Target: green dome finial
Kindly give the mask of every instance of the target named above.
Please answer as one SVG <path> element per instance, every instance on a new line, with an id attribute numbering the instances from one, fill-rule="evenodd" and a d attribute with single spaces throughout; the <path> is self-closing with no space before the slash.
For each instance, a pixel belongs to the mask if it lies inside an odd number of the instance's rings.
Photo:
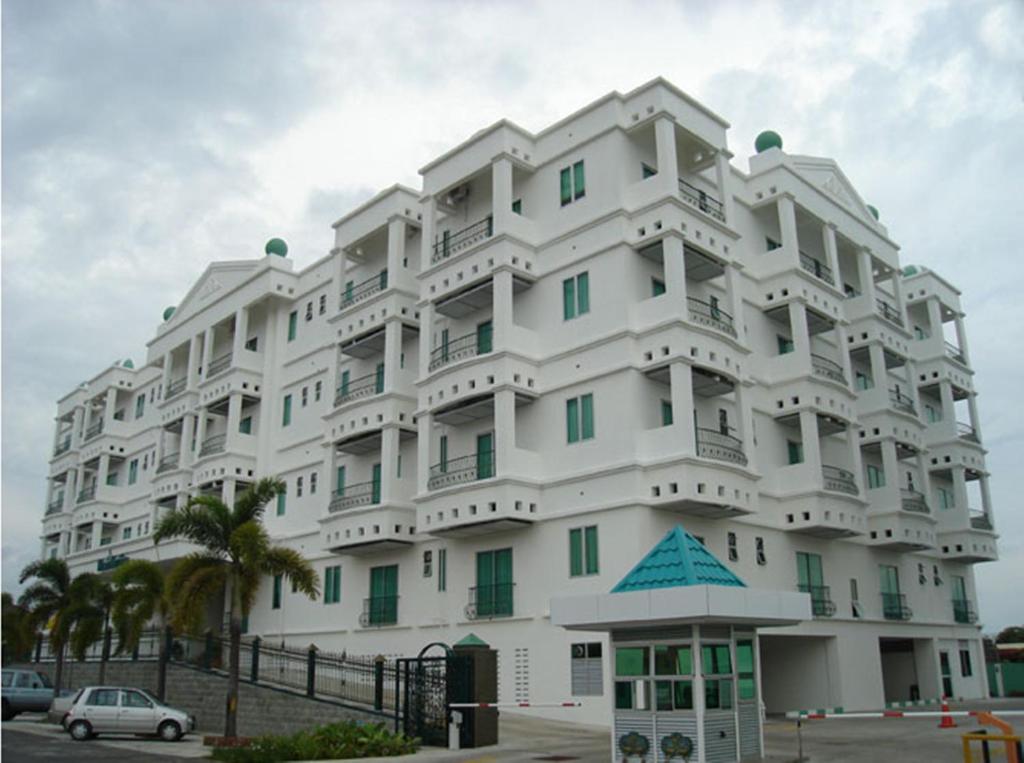
<path id="1" fill-rule="evenodd" d="M 175 312 L 176 308 L 175 306 L 167 306 L 163 312 L 163 319 L 165 322 L 171 318 Z"/>
<path id="2" fill-rule="evenodd" d="M 871 204 L 866 205 L 868 210 L 875 220 L 878 221 L 880 217 L 878 209 Z"/>
<path id="3" fill-rule="evenodd" d="M 134 369 L 134 365 L 133 361 L 129 358 L 130 359 L 125 359 L 121 365 L 125 368 L 130 369 Z"/>
<path id="4" fill-rule="evenodd" d="M 781 136 L 777 133 L 771 130 L 767 130 L 762 132 L 756 137 L 755 144 L 756 153 L 761 153 L 771 148 L 777 148 L 781 150 L 783 146 L 783 142 Z"/>
<path id="5" fill-rule="evenodd" d="M 285 241 L 280 238 L 272 238 L 265 244 L 265 252 L 268 256 L 272 254 L 282 257 L 287 257 L 288 247 Z"/>

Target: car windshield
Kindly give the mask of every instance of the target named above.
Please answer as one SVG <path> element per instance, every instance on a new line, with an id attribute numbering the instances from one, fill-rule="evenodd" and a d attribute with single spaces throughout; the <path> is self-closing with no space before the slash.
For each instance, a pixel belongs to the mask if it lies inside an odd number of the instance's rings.
<path id="1" fill-rule="evenodd" d="M 46 688 L 53 688 L 53 685 L 49 678 L 46 674 L 39 672 L 37 674 L 42 684 Z"/>

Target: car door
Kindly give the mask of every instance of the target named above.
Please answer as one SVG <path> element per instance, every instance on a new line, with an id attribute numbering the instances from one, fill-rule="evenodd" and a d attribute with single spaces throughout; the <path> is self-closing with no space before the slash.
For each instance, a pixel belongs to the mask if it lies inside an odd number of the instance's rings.
<path id="1" fill-rule="evenodd" d="M 53 686 L 38 673 L 34 672 L 27 673 L 29 677 L 29 686 L 27 694 L 27 706 L 33 710 L 43 712 L 49 709 L 53 699 Z"/>
<path id="2" fill-rule="evenodd" d="M 129 733 L 154 733 L 156 729 L 156 715 L 155 708 L 152 702 L 140 692 L 129 689 L 122 689 L 118 714 L 118 726 L 120 730 Z"/>
<path id="3" fill-rule="evenodd" d="M 95 733 L 117 731 L 119 703 L 119 690 L 110 688 L 93 688 L 84 702 L 82 715 L 89 721 Z"/>

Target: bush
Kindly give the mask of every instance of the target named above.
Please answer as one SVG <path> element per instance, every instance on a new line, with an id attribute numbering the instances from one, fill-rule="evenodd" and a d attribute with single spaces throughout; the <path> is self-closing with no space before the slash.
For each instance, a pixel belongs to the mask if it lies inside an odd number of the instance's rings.
<path id="1" fill-rule="evenodd" d="M 225 763 L 274 763 L 278 761 L 347 759 L 380 756 L 390 756 L 410 754 L 418 750 L 419 740 L 390 732 L 383 723 L 365 724 L 346 721 L 321 726 L 289 735 L 265 735 L 253 739 L 248 747 L 230 748 L 223 747 L 215 749 L 212 755 L 213 759 Z"/>

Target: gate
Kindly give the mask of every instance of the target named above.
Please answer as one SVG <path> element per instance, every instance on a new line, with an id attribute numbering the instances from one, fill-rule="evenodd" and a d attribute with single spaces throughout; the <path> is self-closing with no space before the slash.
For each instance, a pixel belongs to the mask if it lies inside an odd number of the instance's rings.
<path id="1" fill-rule="evenodd" d="M 468 669 L 468 657 L 457 655 L 445 644 L 436 642 L 426 646 L 415 658 L 400 658 L 396 660 L 396 731 L 401 730 L 408 736 L 418 737 L 426 746 L 448 746 L 449 703 L 465 700 L 463 696 L 468 688 L 465 676 Z M 426 651 L 438 646 L 444 650 L 444 654 L 435 656 L 425 656 Z"/>

